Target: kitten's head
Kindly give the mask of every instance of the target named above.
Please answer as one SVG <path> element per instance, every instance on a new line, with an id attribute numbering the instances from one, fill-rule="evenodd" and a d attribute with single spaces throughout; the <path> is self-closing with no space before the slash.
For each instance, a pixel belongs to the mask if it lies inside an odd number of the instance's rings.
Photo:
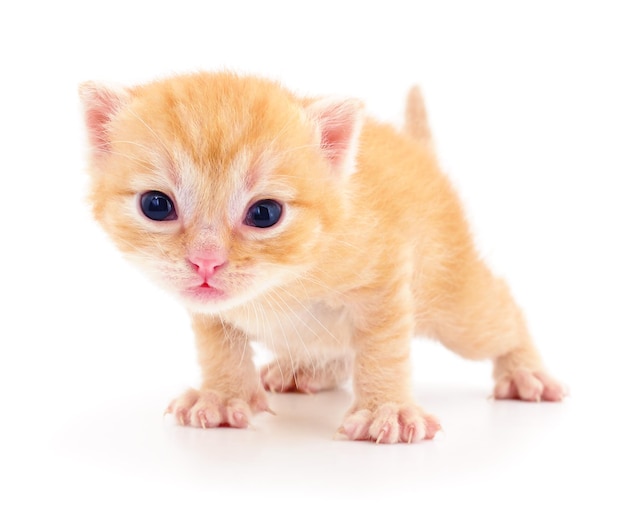
<path id="1" fill-rule="evenodd" d="M 355 166 L 356 145 L 362 119 L 361 103 L 350 100 L 299 100 L 277 84 L 259 79 L 224 73 L 181 76 L 135 88 L 119 89 L 85 82 L 80 88 L 90 145 L 91 198 L 95 216 L 123 252 L 162 285 L 182 298 L 191 310 L 211 313 L 237 306 L 273 288 L 288 283 L 324 261 L 324 256 L 345 215 L 347 206 L 346 183 Z"/>

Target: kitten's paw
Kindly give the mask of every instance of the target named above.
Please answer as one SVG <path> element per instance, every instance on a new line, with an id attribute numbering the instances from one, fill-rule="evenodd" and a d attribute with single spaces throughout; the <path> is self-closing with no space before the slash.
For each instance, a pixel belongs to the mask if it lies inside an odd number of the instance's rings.
<path id="1" fill-rule="evenodd" d="M 261 381 L 265 389 L 271 392 L 289 392 L 297 390 L 296 381 L 293 370 L 290 368 L 283 367 L 282 363 L 275 361 L 262 367 L 260 373 Z"/>
<path id="2" fill-rule="evenodd" d="M 411 443 L 426 439 L 432 439 L 441 428 L 437 418 L 424 412 L 421 408 L 414 404 L 402 405 L 388 403 L 379 406 L 373 410 L 366 408 L 356 408 L 349 412 L 338 431 L 339 435 L 352 440 L 367 440 L 389 444 L 401 442 Z"/>
<path id="3" fill-rule="evenodd" d="M 213 428 L 221 426 L 228 426 L 238 428 L 247 428 L 254 413 L 261 411 L 270 411 L 265 393 L 260 392 L 248 401 L 238 398 L 227 398 L 215 391 L 190 389 L 178 398 L 174 399 L 166 409 L 165 414 L 172 414 L 177 422 L 182 425 L 205 428 Z"/>
<path id="4" fill-rule="evenodd" d="M 537 402 L 544 401 L 561 401 L 567 394 L 567 388 L 542 370 L 532 371 L 524 369 L 517 369 L 511 373 L 501 376 L 496 382 L 493 395 L 495 399 L 518 399 Z"/>
<path id="5" fill-rule="evenodd" d="M 290 362 L 275 361 L 263 367 L 260 373 L 262 382 L 265 389 L 274 392 L 299 392 L 313 394 L 323 390 L 334 389 L 347 380 L 350 374 L 351 364 L 348 359 L 338 359 L 314 366 L 300 366 L 293 368 Z"/>

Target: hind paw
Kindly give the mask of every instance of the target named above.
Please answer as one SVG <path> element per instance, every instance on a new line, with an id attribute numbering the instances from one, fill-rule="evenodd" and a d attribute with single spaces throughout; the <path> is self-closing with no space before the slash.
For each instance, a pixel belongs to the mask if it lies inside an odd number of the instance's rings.
<path id="1" fill-rule="evenodd" d="M 495 399 L 517 399 L 536 402 L 545 401 L 561 401 L 567 394 L 567 390 L 564 386 L 542 370 L 534 371 L 523 369 L 518 369 L 501 377 L 496 382 L 493 395 Z"/>
<path id="2" fill-rule="evenodd" d="M 293 367 L 289 361 L 285 362 L 280 360 L 275 361 L 263 367 L 260 373 L 262 382 L 265 389 L 271 392 L 299 392 L 311 394 L 324 390 L 332 389 L 337 387 L 348 379 L 350 373 L 351 363 L 346 359 L 336 359 L 319 365 L 304 365 Z"/>

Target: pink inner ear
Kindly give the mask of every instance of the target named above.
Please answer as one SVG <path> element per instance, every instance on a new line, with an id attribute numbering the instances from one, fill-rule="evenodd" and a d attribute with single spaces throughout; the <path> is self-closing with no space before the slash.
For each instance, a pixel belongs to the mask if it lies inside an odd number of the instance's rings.
<path id="1" fill-rule="evenodd" d="M 110 142 L 107 129 L 109 123 L 113 117 L 121 108 L 127 100 L 128 95 L 126 91 L 122 89 L 118 90 L 92 82 L 88 82 L 81 85 L 79 89 L 79 93 L 83 104 L 85 115 L 85 120 L 88 132 L 89 140 L 93 149 L 101 152 L 110 150 Z"/>
<path id="2" fill-rule="evenodd" d="M 346 174 L 352 173 L 355 169 L 354 167 L 359 136 L 363 118 L 362 105 L 358 100 L 343 100 L 321 99 L 308 106 L 307 111 L 319 127 L 321 136 L 320 147 L 329 161 L 332 168 L 341 173 Z"/>

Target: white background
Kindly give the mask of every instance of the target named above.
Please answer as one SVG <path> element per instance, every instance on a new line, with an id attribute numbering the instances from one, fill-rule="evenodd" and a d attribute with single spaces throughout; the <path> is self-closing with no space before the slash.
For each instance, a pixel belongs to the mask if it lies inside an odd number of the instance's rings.
<path id="1" fill-rule="evenodd" d="M 624 507 L 624 417 L 625 267 L 626 17 L 617 2 L 430 2 L 240 2 L 138 2 L 109 0 L 102 2 L 6 2 L 0 8 L 1 277 L 0 340 L 0 507 L 207 507 L 267 503 L 277 506 L 338 506 L 358 500 L 361 506 L 454 507 L 571 507 L 574 502 L 591 507 Z M 506 276 L 525 311 L 550 370 L 570 385 L 572 396 L 561 405 L 487 401 L 491 388 L 489 363 L 468 363 L 427 340 L 415 342 L 415 394 L 421 404 L 440 417 L 447 434 L 439 440 L 408 447 L 332 441 L 333 434 L 351 399 L 348 390 L 311 396 L 275 396 L 270 400 L 278 416 L 259 415 L 250 431 L 182 429 L 160 415 L 172 396 L 197 381 L 193 341 L 184 310 L 125 263 L 91 219 L 85 200 L 85 142 L 76 90 L 80 81 L 92 79 L 132 84 L 177 72 L 226 68 L 278 78 L 295 91 L 314 94 L 335 93 L 363 98 L 378 118 L 400 121 L 406 89 L 415 82 L 422 84 L 441 161 L 463 197 L 482 252 L 498 272 Z"/>

